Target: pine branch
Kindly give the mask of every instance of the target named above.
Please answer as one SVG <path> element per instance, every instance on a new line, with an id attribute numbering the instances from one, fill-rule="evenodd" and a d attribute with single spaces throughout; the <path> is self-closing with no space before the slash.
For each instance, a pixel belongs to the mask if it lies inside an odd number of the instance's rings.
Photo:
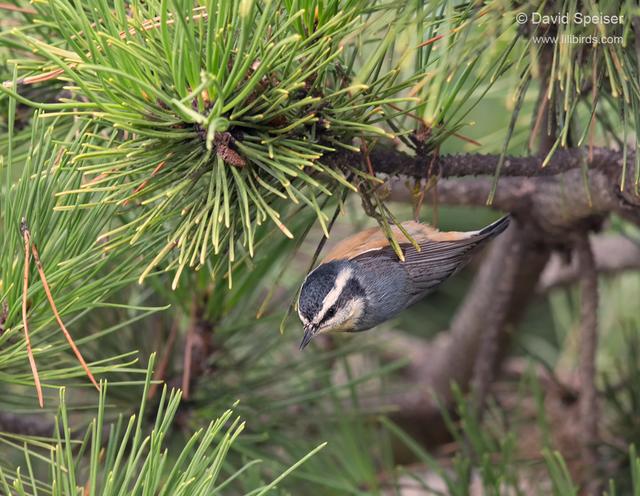
<path id="1" fill-rule="evenodd" d="M 598 275 L 612 275 L 627 271 L 640 269 L 640 243 L 619 235 L 602 235 L 590 236 L 590 242 L 593 252 Z M 555 288 L 566 286 L 574 283 L 579 280 L 582 275 L 581 269 L 578 265 L 576 257 L 572 257 L 568 262 L 563 254 L 554 254 L 541 275 L 537 290 L 538 293 L 544 293 Z"/>
<path id="2" fill-rule="evenodd" d="M 54 423 L 43 415 L 32 415 L 18 414 L 7 412 L 0 412 L 0 432 L 10 433 L 18 435 L 44 437 L 48 438 L 54 433 Z"/>
<path id="3" fill-rule="evenodd" d="M 491 207 L 499 210 L 513 212 L 520 218 L 531 221 L 532 225 L 541 235 L 554 236 L 556 240 L 569 229 L 581 228 L 587 225 L 598 227 L 598 219 L 614 213 L 640 226 L 640 197 L 636 195 L 631 185 L 621 192 L 619 181 L 620 168 L 616 173 L 615 164 L 608 164 L 612 167 L 601 169 L 592 168 L 585 172 L 580 168 L 574 168 L 551 177 L 507 177 L 500 179 Z M 426 193 L 425 201 L 437 201 L 443 204 L 477 206 L 486 207 L 493 184 L 491 179 L 483 177 L 464 179 L 440 179 L 435 187 Z M 406 179 L 398 177 L 387 180 L 388 198 L 395 201 L 412 202 L 413 198 Z"/>
<path id="4" fill-rule="evenodd" d="M 420 157 L 413 156 L 392 146 L 382 144 L 370 149 L 369 156 L 375 173 L 393 176 L 405 176 L 418 179 L 428 178 L 429 167 L 433 174 L 442 178 L 488 176 L 494 176 L 500 156 L 489 154 L 469 154 L 441 155 L 437 154 Z M 576 168 L 587 167 L 591 170 L 609 170 L 620 167 L 623 156 L 621 151 L 605 148 L 594 148 L 591 153 L 587 148 L 572 148 L 559 150 L 553 154 L 547 165 L 543 167 L 545 156 L 507 156 L 500 172 L 500 177 L 546 177 L 561 174 Z M 325 164 L 345 170 L 364 161 L 358 152 L 340 151 L 332 154 L 325 155 L 321 160 Z"/>

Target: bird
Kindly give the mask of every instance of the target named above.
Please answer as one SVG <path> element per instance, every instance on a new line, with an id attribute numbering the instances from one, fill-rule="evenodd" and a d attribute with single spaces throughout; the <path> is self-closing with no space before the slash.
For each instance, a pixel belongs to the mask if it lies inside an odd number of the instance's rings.
<path id="1" fill-rule="evenodd" d="M 299 348 L 303 350 L 316 335 L 324 333 L 366 331 L 392 318 L 431 292 L 463 267 L 482 246 L 505 230 L 511 221 L 508 214 L 480 230 L 465 232 L 452 231 L 442 232 L 427 224 L 414 221 L 401 222 L 401 226 L 418 245 L 419 251 L 396 224 L 391 227 L 394 238 L 398 241 L 404 260 L 399 257 L 382 230 L 378 227 L 367 229 L 340 241 L 306 277 L 300 289 L 297 304 L 298 315 L 303 325 L 304 334 Z"/>

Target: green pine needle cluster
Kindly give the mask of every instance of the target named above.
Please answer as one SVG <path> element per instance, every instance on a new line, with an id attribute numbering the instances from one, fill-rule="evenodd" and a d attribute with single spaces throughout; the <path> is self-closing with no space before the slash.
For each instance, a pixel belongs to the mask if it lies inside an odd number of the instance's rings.
<path id="1" fill-rule="evenodd" d="M 338 149 L 360 150 L 359 143 L 373 145 L 378 138 L 398 139 L 413 147 L 408 137 L 416 123 L 406 115 L 416 112 L 435 125 L 420 147 L 430 150 L 461 126 L 467 111 L 463 107 L 473 92 L 456 102 L 460 88 L 482 60 L 468 52 L 458 54 L 469 62 L 459 75 L 460 59 L 452 60 L 448 52 L 438 53 L 410 38 L 397 47 L 404 31 L 418 22 L 427 33 L 447 29 L 453 34 L 469 29 L 477 12 L 468 7 L 393 5 L 377 5 L 362 1 L 211 1 L 201 4 L 191 1 L 117 2 L 113 7 L 106 2 L 76 3 L 60 0 L 35 3 L 34 29 L 14 30 L 6 37 L 31 49 L 33 56 L 14 60 L 17 80 L 0 89 L 20 102 L 45 110 L 44 119 L 67 119 L 73 117 L 101 124 L 90 140 L 74 153 L 68 166 L 82 175 L 82 184 L 59 193 L 68 197 L 66 208 L 94 208 L 97 202 L 86 194 L 100 193 L 100 203 L 117 206 L 124 219 L 102 233 L 106 249 L 154 244 L 157 253 L 144 262 L 140 282 L 157 267 L 174 272 L 173 288 L 187 267 L 207 269 L 210 275 L 225 274 L 231 284 L 233 263 L 243 253 L 254 255 L 261 225 L 269 222 L 289 238 L 293 236 L 285 218 L 297 204 L 313 210 L 326 234 L 328 218 L 323 210 L 326 200 L 345 188 L 357 190 L 344 174 L 368 178 L 359 163 L 346 172 L 323 162 L 323 157 Z M 21 95 L 21 87 L 34 81 L 59 86 L 58 103 L 39 102 Z M 506 54 L 495 53 L 476 84 L 503 70 Z M 454 86 L 441 78 L 459 76 Z M 390 214 L 378 205 L 381 220 Z"/>
<path id="2" fill-rule="evenodd" d="M 544 477 L 545 489 L 559 495 L 578 493 L 565 460 L 548 441 L 543 410 L 537 413 L 545 444 L 535 460 L 518 459 L 518 434 L 494 409 L 482 424 L 459 391 L 455 417 L 444 410 L 448 432 L 461 448 L 457 457 L 437 458 L 390 419 L 394 405 L 367 406 L 403 377 L 404 360 L 382 360 L 384 343 L 358 341 L 301 357 L 290 352 L 297 333 L 278 334 L 287 327 L 286 309 L 311 261 L 318 237 L 329 236 L 334 214 L 365 209 L 389 235 L 394 218 L 378 180 L 369 174 L 366 153 L 383 144 L 426 158 L 450 151 L 501 152 L 492 199 L 506 155 L 532 152 L 531 129 L 557 126 L 558 137 L 552 149 L 593 143 L 617 143 L 625 155 L 621 188 L 632 165 L 639 185 L 640 165 L 626 163 L 628 140 L 639 131 L 639 66 L 631 24 L 581 28 L 558 26 L 554 36 L 621 36 L 621 43 L 595 45 L 534 43 L 544 29 L 514 24 L 516 14 L 543 8 L 585 13 L 614 12 L 631 19 L 639 13 L 635 2 L 467 2 L 407 0 L 85 0 L 18 0 L 0 13 L 0 136 L 0 395 L 3 410 L 31 414 L 36 405 L 22 319 L 24 244 L 19 224 L 27 222 L 61 315 L 98 378 L 110 381 L 97 396 L 64 341 L 33 263 L 27 278 L 26 312 L 48 407 L 60 400 L 52 439 L 2 434 L 0 486 L 6 494 L 315 494 L 400 495 L 408 479 L 428 493 L 438 494 L 424 475 L 400 459 L 401 452 L 441 481 L 446 494 L 466 494 L 475 479 L 487 493 L 518 492 L 523 481 Z M 625 439 L 624 446 L 606 447 L 621 476 L 607 488 L 610 496 L 640 489 L 640 462 L 632 443 L 637 443 L 637 345 L 604 347 L 603 358 L 623 361 L 617 374 L 603 378 L 609 431 Z M 188 400 L 169 387 L 156 397 L 149 393 L 155 351 L 168 357 L 162 378 L 175 387 L 183 377 L 182 339 L 203 323 L 206 353 Z M 575 303 L 565 292 L 549 297 L 554 329 L 575 329 Z M 604 299 L 616 324 L 625 311 L 630 335 L 640 328 L 636 311 L 612 304 L 639 290 L 633 286 Z M 535 93 L 545 91 L 557 122 L 532 119 Z M 361 153 L 362 160 L 338 170 L 330 158 L 342 150 Z M 527 345 L 553 363 L 549 345 L 529 335 Z M 539 79 L 540 63 L 550 60 L 552 75 L 544 88 Z M 518 389 L 544 402 L 533 379 Z"/>
<path id="3" fill-rule="evenodd" d="M 37 439 L 25 441 L 22 447 L 27 472 L 0 470 L 0 484 L 7 495 L 28 496 L 42 491 L 52 495 L 70 495 L 79 493 L 109 495 L 158 495 L 199 496 L 225 494 L 233 480 L 262 461 L 257 459 L 245 464 L 225 478 L 222 474 L 231 468 L 225 465 L 229 451 L 243 431 L 245 424 L 229 409 L 204 428 L 193 433 L 175 459 L 168 457 L 167 442 L 181 399 L 180 391 L 172 390 L 169 394 L 165 386 L 155 412 L 153 426 L 148 434 L 145 429 L 146 399 L 150 384 L 153 362 L 152 358 L 147 373 L 142 401 L 138 412 L 127 419 L 121 417 L 113 425 L 105 422 L 107 384 L 103 383 L 96 416 L 91 422 L 84 435 L 79 436 L 71 431 L 69 413 L 66 408 L 64 388 L 60 393 L 60 406 L 57 418 L 55 437 L 50 446 Z M 252 490 L 247 492 L 246 496 L 262 496 L 268 494 L 279 482 L 322 448 L 322 443 L 270 482 L 259 484 Z M 5 447 L 22 448 L 16 439 L 8 435 L 0 437 L 0 441 Z M 50 475 L 46 482 L 35 477 L 40 465 L 46 466 Z M 49 453 L 43 452 L 43 448 L 50 448 Z"/>
<path id="4" fill-rule="evenodd" d="M 304 204 L 315 210 L 325 230 L 327 219 L 320 207 L 323 196 L 331 195 L 337 186 L 325 186 L 320 174 L 344 187 L 351 187 L 340 172 L 321 164 L 320 157 L 337 146 L 349 146 L 353 137 L 390 136 L 379 122 L 372 122 L 384 104 L 406 101 L 397 94 L 407 83 L 396 83 L 396 72 L 369 68 L 355 75 L 352 57 L 345 57 L 344 39 L 362 31 L 360 17 L 364 2 L 349 2 L 338 11 L 336 5 L 306 5 L 313 15 L 297 3 L 213 1 L 201 7 L 191 2 L 147 2 L 133 5 L 128 13 L 122 3 L 114 9 L 102 2 L 94 9 L 61 1 L 36 4 L 45 25 L 55 31 L 64 42 L 48 43 L 28 33 L 14 34 L 44 60 L 19 63 L 20 74 L 54 71 L 74 101 L 42 105 L 48 118 L 60 115 L 88 116 L 112 129 L 101 142 L 86 143 L 69 165 L 82 172 L 84 185 L 64 191 L 77 207 L 93 207 L 95 202 L 82 200 L 87 193 L 104 192 L 100 201 L 134 211 L 130 221 L 103 235 L 109 248 L 125 242 L 135 245 L 170 224 L 171 234 L 140 276 L 140 280 L 171 254 L 167 268 L 176 270 L 175 286 L 183 268 L 208 266 L 211 273 L 229 269 L 239 248 L 253 256 L 257 229 L 265 222 L 272 222 L 288 237 L 293 236 L 281 218 L 288 203 Z M 383 52 L 370 59 L 374 62 L 383 58 Z"/>

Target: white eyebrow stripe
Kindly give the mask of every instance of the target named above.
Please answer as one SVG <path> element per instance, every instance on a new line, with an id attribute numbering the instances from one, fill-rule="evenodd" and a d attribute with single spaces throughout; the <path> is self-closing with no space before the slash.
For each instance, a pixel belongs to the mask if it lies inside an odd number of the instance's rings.
<path id="1" fill-rule="evenodd" d="M 316 325 L 320 323 L 326 312 L 335 304 L 351 276 L 352 276 L 352 268 L 344 268 L 337 275 L 334 286 L 325 297 L 323 301 L 323 306 L 317 314 L 314 322 Z"/>

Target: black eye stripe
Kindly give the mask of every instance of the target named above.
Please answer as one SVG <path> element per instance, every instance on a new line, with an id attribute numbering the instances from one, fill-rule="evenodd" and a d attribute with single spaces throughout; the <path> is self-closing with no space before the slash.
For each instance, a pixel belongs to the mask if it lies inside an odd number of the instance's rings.
<path id="1" fill-rule="evenodd" d="M 320 324 L 332 319 L 336 316 L 341 309 L 347 307 L 350 301 L 358 298 L 362 300 L 366 299 L 366 293 L 356 277 L 354 277 L 354 269 L 348 261 L 331 261 L 318 267 L 305 278 L 298 301 L 298 311 L 304 321 Z M 335 289 L 338 278 L 345 270 L 349 272 L 341 292 L 332 306 L 321 316 L 328 294 Z"/>
<path id="2" fill-rule="evenodd" d="M 336 314 L 339 308 L 346 306 L 349 301 L 357 297 L 361 298 L 365 296 L 365 292 L 357 280 L 353 277 L 348 280 L 336 302 L 326 311 L 320 322 L 323 323 L 333 318 Z"/>
<path id="3" fill-rule="evenodd" d="M 335 316 L 336 312 L 336 305 L 333 305 L 333 306 L 329 308 L 323 317 L 321 321 L 322 322 L 324 322 L 331 318 Z"/>

